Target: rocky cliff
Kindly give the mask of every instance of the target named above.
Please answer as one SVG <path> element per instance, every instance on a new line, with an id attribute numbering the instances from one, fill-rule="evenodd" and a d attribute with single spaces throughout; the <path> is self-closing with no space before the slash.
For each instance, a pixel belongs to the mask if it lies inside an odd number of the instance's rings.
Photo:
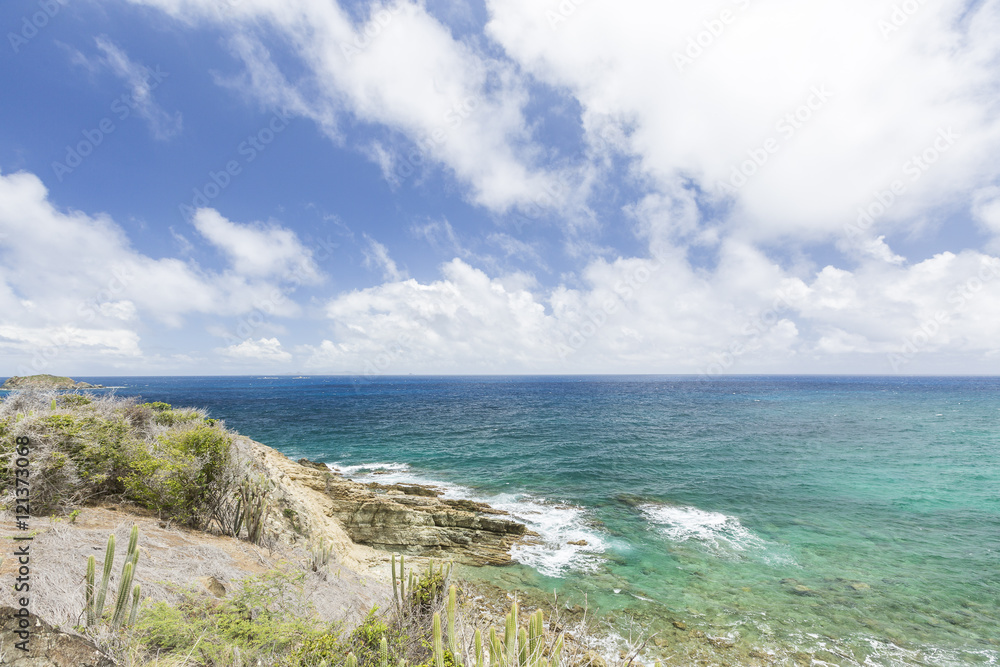
<path id="1" fill-rule="evenodd" d="M 442 492 L 431 486 L 422 485 L 362 483 L 347 479 L 319 464 L 306 461 L 295 463 L 271 448 L 242 437 L 237 443 L 237 449 L 254 462 L 260 472 L 275 483 L 274 496 L 278 500 L 270 522 L 289 522 L 294 531 L 282 530 L 283 534 L 323 535 L 344 547 L 351 542 L 400 553 L 453 558 L 458 562 L 476 565 L 502 565 L 511 563 L 510 549 L 517 543 L 530 541 L 534 536 L 522 523 L 512 520 L 508 514 L 474 501 L 441 498 Z"/>

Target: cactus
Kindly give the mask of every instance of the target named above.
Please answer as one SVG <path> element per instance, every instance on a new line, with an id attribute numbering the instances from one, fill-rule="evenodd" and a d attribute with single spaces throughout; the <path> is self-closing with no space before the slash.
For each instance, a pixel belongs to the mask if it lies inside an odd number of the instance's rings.
<path id="1" fill-rule="evenodd" d="M 352 651 L 351 653 L 348 653 L 346 660 L 346 667 L 357 667 L 357 660 Z"/>
<path id="2" fill-rule="evenodd" d="M 432 626 L 433 636 L 433 649 L 436 667 L 444 667 L 444 652 L 442 638 L 441 620 L 439 611 L 433 614 Z"/>
<path id="3" fill-rule="evenodd" d="M 564 643 L 564 638 L 562 634 L 560 634 L 556 641 L 553 649 L 551 653 L 551 667 L 558 667 Z"/>
<path id="4" fill-rule="evenodd" d="M 501 641 L 497 635 L 495 627 L 491 627 L 488 646 L 489 650 L 491 667 L 500 665 L 503 657 L 503 651 Z"/>
<path id="5" fill-rule="evenodd" d="M 134 626 L 140 604 L 141 585 L 136 584 L 133 590 L 132 603 L 132 608 L 129 616 L 128 625 L 130 626 Z"/>
<path id="6" fill-rule="evenodd" d="M 132 582 L 133 572 L 133 566 L 131 562 L 126 562 L 124 566 L 115 607 L 111 623 L 112 630 L 117 630 L 124 618 L 124 613 L 128 606 L 129 598 L 129 594 Z"/>
<path id="7" fill-rule="evenodd" d="M 504 647 L 506 651 L 506 661 L 507 665 L 511 665 L 515 664 L 516 654 L 517 630 L 517 603 L 515 599 L 506 619 L 505 635 L 504 640 Z"/>
<path id="8" fill-rule="evenodd" d="M 449 593 L 447 605 L 448 647 L 454 659 L 457 655 L 457 647 L 455 626 L 456 606 L 457 593 L 456 588 L 453 584 L 449 589 Z"/>
<path id="9" fill-rule="evenodd" d="M 131 595 L 132 611 L 129 617 L 129 625 L 134 623 L 140 601 L 141 589 L 138 584 L 132 590 L 132 584 L 139 557 L 138 542 L 138 527 L 133 525 L 130 536 L 111 621 L 111 629 L 116 630 L 121 626 L 129 606 Z M 88 558 L 86 579 L 85 610 L 88 628 L 103 621 L 103 614 L 115 553 L 115 537 L 113 533 L 109 538 L 104 562 L 102 579 L 99 587 L 95 587 L 95 574 L 96 566 L 93 556 Z"/>
<path id="10" fill-rule="evenodd" d="M 474 651 L 475 667 L 484 667 L 484 655 L 481 630 L 477 628 L 474 634 Z"/>
<path id="11" fill-rule="evenodd" d="M 391 573 L 393 592 L 393 601 L 397 608 L 401 611 L 402 607 L 400 600 L 396 576 L 396 556 L 394 552 L 391 556 Z"/>
<path id="12" fill-rule="evenodd" d="M 108 540 L 103 568 L 103 573 L 101 583 L 97 593 L 96 601 L 94 607 L 94 612 L 95 622 L 99 622 L 103 614 L 103 610 L 115 552 L 115 536 L 111 534 Z"/>
<path id="13" fill-rule="evenodd" d="M 87 564 L 85 599 L 86 623 L 88 627 L 95 625 L 94 611 L 95 577 L 95 560 L 93 556 L 89 556 Z"/>
<path id="14" fill-rule="evenodd" d="M 522 667 L 527 667 L 529 666 L 528 635 L 527 630 L 523 627 L 519 629 L 518 636 L 518 648 L 517 652 L 518 656 L 518 664 Z"/>
<path id="15" fill-rule="evenodd" d="M 389 667 L 389 663 L 388 644 L 385 635 L 383 634 L 380 639 L 379 667 Z"/>

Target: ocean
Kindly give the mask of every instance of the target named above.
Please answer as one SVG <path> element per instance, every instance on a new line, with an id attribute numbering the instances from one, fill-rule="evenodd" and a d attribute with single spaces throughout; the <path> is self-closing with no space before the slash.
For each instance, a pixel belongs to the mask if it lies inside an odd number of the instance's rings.
<path id="1" fill-rule="evenodd" d="M 681 664 L 710 641 L 721 648 L 716 656 L 772 655 L 789 664 L 900 665 L 1000 664 L 1000 378 L 825 377 L 735 377 L 711 379 L 660 376 L 478 377 L 254 377 L 81 378 L 117 387 L 117 394 L 204 408 L 231 427 L 290 456 L 322 461 L 356 478 L 440 484 L 450 496 L 480 499 L 512 513 L 541 535 L 541 543 L 515 550 L 516 566 L 483 570 L 475 575 L 509 587 L 531 587 L 613 619 L 618 633 L 635 632 L 660 632 Z M 717 664 L 740 659 L 715 657 Z"/>

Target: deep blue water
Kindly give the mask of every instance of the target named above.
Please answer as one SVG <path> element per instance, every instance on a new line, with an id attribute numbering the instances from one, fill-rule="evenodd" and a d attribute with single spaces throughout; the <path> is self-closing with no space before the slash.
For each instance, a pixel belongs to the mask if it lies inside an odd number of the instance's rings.
<path id="1" fill-rule="evenodd" d="M 995 664 L 1000 656 L 1000 378 L 736 377 L 709 381 L 681 377 L 497 377 L 275 378 L 247 377 L 83 378 L 121 387 L 116 393 L 204 408 L 232 428 L 290 455 L 324 461 L 360 478 L 435 481 L 452 494 L 485 499 L 515 513 L 542 534 L 544 543 L 516 552 L 522 565 L 497 574 L 497 581 L 558 591 L 572 600 L 586 593 L 589 604 L 603 611 L 629 609 L 653 618 L 682 618 L 712 636 L 727 636 L 746 646 L 817 652 L 840 664 Z"/>

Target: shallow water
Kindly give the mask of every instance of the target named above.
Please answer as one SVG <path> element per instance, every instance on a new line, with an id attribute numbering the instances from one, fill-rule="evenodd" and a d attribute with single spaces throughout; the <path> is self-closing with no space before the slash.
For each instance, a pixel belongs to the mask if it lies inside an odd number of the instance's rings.
<path id="1" fill-rule="evenodd" d="M 989 378 L 890 378 L 742 377 L 708 381 L 674 377 L 407 378 L 85 378 L 125 387 L 117 393 L 205 408 L 234 428 L 291 456 L 324 461 L 358 478 L 441 483 L 450 495 L 483 499 L 514 513 L 542 535 L 542 542 L 514 552 L 522 566 L 482 575 L 513 585 L 532 585 L 574 603 L 586 597 L 591 610 L 626 610 L 656 627 L 668 627 L 673 645 L 695 640 L 668 623 L 681 618 L 690 628 L 781 656 L 803 650 L 833 664 L 997 664 L 1000 653 L 1000 380 Z"/>

